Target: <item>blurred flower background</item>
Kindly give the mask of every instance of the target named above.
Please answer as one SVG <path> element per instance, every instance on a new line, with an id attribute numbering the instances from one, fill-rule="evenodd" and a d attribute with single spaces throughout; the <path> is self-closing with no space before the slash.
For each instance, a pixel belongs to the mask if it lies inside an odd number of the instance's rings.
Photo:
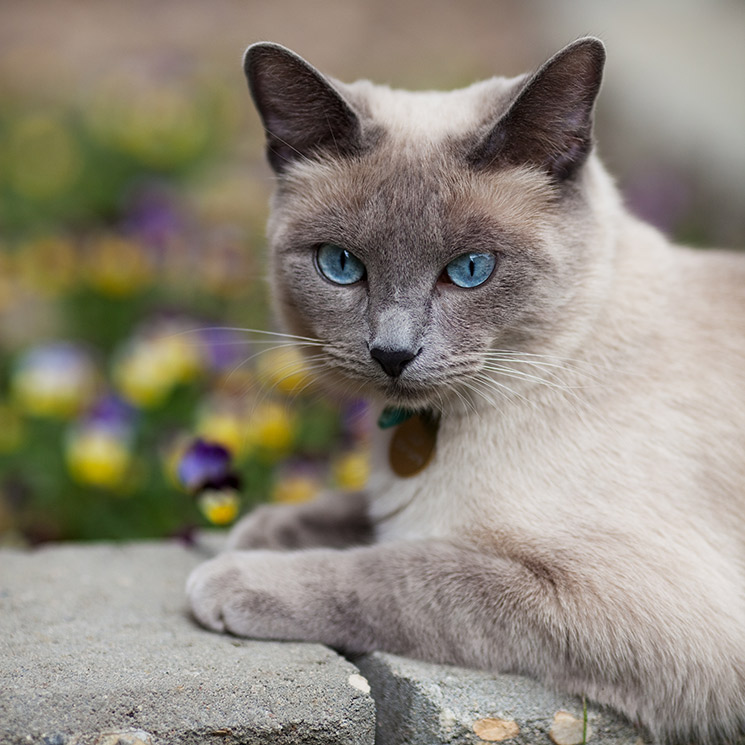
<path id="1" fill-rule="evenodd" d="M 330 401 L 320 395 L 294 349 L 276 336 L 235 329 L 274 330 L 264 280 L 263 231 L 272 176 L 263 161 L 262 133 L 247 97 L 240 67 L 241 52 L 249 42 L 268 38 L 286 44 L 343 80 L 362 76 L 404 87 L 452 87 L 497 73 L 514 75 L 529 69 L 568 41 L 590 31 L 609 43 L 609 69 L 597 120 L 601 151 L 620 180 L 631 208 L 678 238 L 696 244 L 745 244 L 745 94 L 740 77 L 745 65 L 745 4 L 734 0 L 611 3 L 477 0 L 330 1 L 265 3 L 255 0 L 95 2 L 91 0 L 4 1 L 0 7 L 0 543 L 187 535 L 198 526 L 229 523 L 253 504 L 267 500 L 294 502 L 309 499 L 323 488 L 361 489 L 368 473 L 366 410 L 360 401 Z M 196 489 L 201 469 L 210 477 Z"/>

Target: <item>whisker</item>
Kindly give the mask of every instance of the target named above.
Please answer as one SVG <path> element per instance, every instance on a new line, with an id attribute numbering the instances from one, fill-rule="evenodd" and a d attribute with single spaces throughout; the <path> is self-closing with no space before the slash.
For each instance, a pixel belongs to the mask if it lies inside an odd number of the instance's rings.
<path id="1" fill-rule="evenodd" d="M 521 350 L 494 348 L 490 348 L 483 353 L 487 355 L 492 353 L 499 354 L 506 354 L 514 356 L 528 357 L 555 360 L 556 361 L 577 363 L 583 365 L 589 365 L 593 364 L 585 360 L 574 358 L 564 357 L 559 355 L 529 352 Z"/>
<path id="2" fill-rule="evenodd" d="M 500 399 L 511 400 L 515 394 L 510 388 L 497 383 L 491 378 L 484 374 L 477 374 L 473 379 L 475 392 L 486 402 L 495 408 L 499 408 L 499 402 L 493 396 L 488 394 L 487 391 L 494 394 Z"/>
<path id="3" fill-rule="evenodd" d="M 461 403 L 463 408 L 466 412 L 471 411 L 477 413 L 472 401 L 459 389 L 459 386 L 451 386 L 450 390 Z M 442 403 L 443 401 L 442 394 L 436 389 L 435 389 L 438 395 L 438 400 Z M 470 387 L 467 383 L 466 388 Z"/>
<path id="4" fill-rule="evenodd" d="M 576 413 L 580 414 L 587 409 L 588 405 L 592 405 L 590 401 L 581 397 L 575 392 L 577 388 L 581 388 L 581 386 L 572 386 L 539 377 L 506 367 L 485 365 L 484 371 L 494 372 L 511 378 L 535 383 L 538 386 L 543 386 L 557 391 L 564 396 L 566 401 L 571 404 Z"/>
<path id="5" fill-rule="evenodd" d="M 501 362 L 508 362 L 534 366 L 535 367 L 542 367 L 562 370 L 579 371 L 578 367 L 569 364 L 556 362 L 550 362 L 528 358 L 521 358 L 514 355 L 498 354 L 498 355 L 487 353 L 483 355 L 484 359 Z"/>
<path id="6" fill-rule="evenodd" d="M 308 375 L 309 379 L 303 386 L 303 391 L 315 382 L 315 373 L 324 367 L 316 363 L 325 361 L 322 355 L 313 355 L 303 360 L 303 365 L 299 368 L 293 363 L 286 364 L 274 371 L 278 376 L 271 382 L 258 381 L 259 385 L 259 394 L 253 402 L 252 411 L 265 403 L 282 383 L 296 373 L 302 372 Z M 287 406 L 299 396 L 299 392 L 293 389 L 283 396 L 285 405 Z M 283 371 L 287 371 L 285 375 L 282 375 Z M 247 394 L 248 388 L 243 393 Z"/>
<path id="7" fill-rule="evenodd" d="M 492 364 L 500 360 L 493 355 L 491 361 L 482 367 L 477 376 L 482 382 L 490 387 L 501 384 L 488 373 L 495 373 L 540 386 L 556 390 L 564 404 L 570 406 L 575 416 L 583 420 L 591 417 L 602 423 L 606 430 L 613 431 L 617 428 L 614 423 L 609 420 L 602 408 L 598 407 L 591 396 L 582 396 L 578 394 L 577 390 L 588 390 L 592 386 L 570 385 L 562 382 L 557 373 L 550 372 L 551 379 L 547 379 L 517 370 L 513 367 L 506 367 Z M 578 374 L 575 370 L 569 367 L 568 372 Z M 530 401 L 533 406 L 538 407 L 537 401 Z M 559 365 L 560 371 L 568 368 Z M 524 361 L 516 360 L 514 365 Z"/>
<path id="8" fill-rule="evenodd" d="M 478 386 L 473 384 L 469 381 L 460 381 L 461 385 L 470 391 L 474 394 L 483 398 L 489 403 L 494 406 L 497 404 L 491 398 L 486 396 L 482 390 Z M 459 392 L 457 385 L 453 390 L 459 398 L 470 404 L 471 409 L 480 419 L 482 411 L 477 408 L 475 402 Z"/>
<path id="9" fill-rule="evenodd" d="M 187 346 L 200 347 L 219 347 L 242 346 L 250 345 L 253 346 L 269 344 L 273 345 L 269 350 L 291 347 L 323 347 L 327 345 L 323 342 L 302 342 L 293 340 L 281 341 L 270 339 L 262 339 L 258 340 L 248 339 L 243 340 L 209 341 L 203 340 L 201 341 L 187 342 Z"/>
<path id="10" fill-rule="evenodd" d="M 488 388 L 493 388 L 496 392 L 500 392 L 504 395 L 503 391 L 506 391 L 513 396 L 534 407 L 536 406 L 536 403 L 517 391 L 503 383 L 500 382 L 482 372 L 474 377 Z"/>
<path id="11" fill-rule="evenodd" d="M 569 371 L 590 377 L 594 374 L 590 368 L 600 367 L 594 365 L 549 357 L 542 359 L 538 359 L 537 356 L 523 356 L 519 354 L 505 352 L 501 353 L 495 353 L 491 351 L 483 354 L 483 358 L 488 360 L 509 362 L 523 364 L 538 367 L 553 368 L 551 369 Z"/>
<path id="12" fill-rule="evenodd" d="M 190 334 L 219 331 L 232 332 L 251 333 L 267 335 L 275 337 L 279 337 L 290 340 L 294 340 L 306 342 L 325 343 L 320 338 L 302 336 L 288 333 L 271 331 L 260 329 L 226 326 L 212 326 L 210 327 L 200 327 L 178 331 L 167 335 L 167 337 L 172 337 Z"/>
<path id="13" fill-rule="evenodd" d="M 242 360 L 231 369 L 225 379 L 225 384 L 229 383 L 231 379 L 237 372 L 241 368 L 246 365 L 257 357 L 288 345 L 282 344 L 277 344 L 276 346 L 265 348 L 254 353 Z M 304 345 L 294 343 L 292 346 L 300 347 Z M 295 363 L 285 363 L 291 365 Z"/>
<path id="14" fill-rule="evenodd" d="M 497 372 L 503 374 L 508 377 L 530 381 L 553 388 L 564 390 L 568 390 L 579 387 L 566 385 L 535 375 L 530 374 L 516 369 L 498 365 L 488 364 L 483 366 L 483 369 L 492 372 Z"/>

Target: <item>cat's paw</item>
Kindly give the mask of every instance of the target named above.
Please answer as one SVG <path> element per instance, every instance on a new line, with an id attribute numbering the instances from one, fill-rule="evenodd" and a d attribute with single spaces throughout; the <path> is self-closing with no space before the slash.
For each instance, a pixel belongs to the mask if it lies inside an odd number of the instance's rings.
<path id="1" fill-rule="evenodd" d="M 261 505 L 240 520 L 230 531 L 226 546 L 226 550 L 261 549 L 280 550 L 298 548 L 307 544 L 303 522 L 298 508 L 293 505 Z"/>
<path id="2" fill-rule="evenodd" d="M 224 601 L 234 590 L 234 578 L 226 560 L 231 554 L 225 554 L 202 564 L 192 571 L 187 580 L 186 587 L 186 592 L 193 616 L 202 625 L 215 631 L 225 631 L 225 626 L 222 610 Z"/>
<path id="3" fill-rule="evenodd" d="M 193 570 L 187 581 L 186 590 L 193 615 L 200 624 L 215 631 L 225 631 L 241 636 L 278 639 L 296 638 L 293 620 L 294 612 L 281 596 L 282 591 L 286 586 L 288 571 L 286 556 L 266 551 L 224 553 L 202 564 Z"/>

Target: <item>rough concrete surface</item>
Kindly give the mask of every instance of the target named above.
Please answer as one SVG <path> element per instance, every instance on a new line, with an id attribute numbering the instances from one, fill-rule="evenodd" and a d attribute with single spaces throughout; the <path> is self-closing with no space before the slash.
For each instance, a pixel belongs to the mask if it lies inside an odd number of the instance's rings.
<path id="1" fill-rule="evenodd" d="M 514 675 L 493 675 L 482 672 L 415 661 L 383 653 L 376 653 L 354 660 L 370 684 L 378 711 L 376 745 L 431 745 L 436 742 L 451 745 L 469 745 L 492 741 L 503 741 L 513 745 L 534 745 L 538 744 L 577 745 L 582 742 L 583 705 L 581 700 L 549 691 L 534 681 Z M 617 716 L 588 705 L 587 745 L 642 745 L 644 740 L 637 731 Z"/>
<path id="2" fill-rule="evenodd" d="M 183 590 L 188 571 L 221 543 L 221 536 L 202 536 L 202 550 L 188 549 L 176 542 L 52 546 L 32 551 L 0 550 L 0 745 L 222 745 L 283 744 L 348 745 L 455 745 L 505 741 L 515 745 L 577 745 L 581 743 L 582 702 L 556 694 L 529 680 L 413 661 L 382 653 L 360 656 L 353 664 L 321 645 L 248 641 L 204 631 L 189 618 Z M 640 745 L 640 734 L 612 714 L 588 707 L 589 745 Z"/>
<path id="3" fill-rule="evenodd" d="M 255 642 L 211 633 L 198 628 L 185 613 L 184 584 L 188 571 L 204 557 L 175 543 L 144 543 L 124 545 L 66 545 L 29 552 L 0 550 L 0 744 L 5 745 L 162 745 L 174 743 L 241 743 L 343 745 L 373 745 L 375 706 L 352 664 L 320 645 Z"/>

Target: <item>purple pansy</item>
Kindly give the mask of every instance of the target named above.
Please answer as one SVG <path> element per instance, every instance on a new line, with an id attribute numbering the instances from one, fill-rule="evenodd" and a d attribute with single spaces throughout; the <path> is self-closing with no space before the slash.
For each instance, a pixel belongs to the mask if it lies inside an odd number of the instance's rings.
<path id="1" fill-rule="evenodd" d="M 86 414 L 85 419 L 86 424 L 118 433 L 126 433 L 130 432 L 137 416 L 136 409 L 114 394 L 109 393 L 102 396 L 97 400 Z"/>
<path id="2" fill-rule="evenodd" d="M 221 445 L 198 439 L 186 450 L 180 461 L 178 468 L 178 475 L 181 482 L 188 490 L 196 492 L 208 484 L 219 484 L 227 482 L 232 482 L 235 478 L 231 471 L 231 456 L 229 451 Z"/>

